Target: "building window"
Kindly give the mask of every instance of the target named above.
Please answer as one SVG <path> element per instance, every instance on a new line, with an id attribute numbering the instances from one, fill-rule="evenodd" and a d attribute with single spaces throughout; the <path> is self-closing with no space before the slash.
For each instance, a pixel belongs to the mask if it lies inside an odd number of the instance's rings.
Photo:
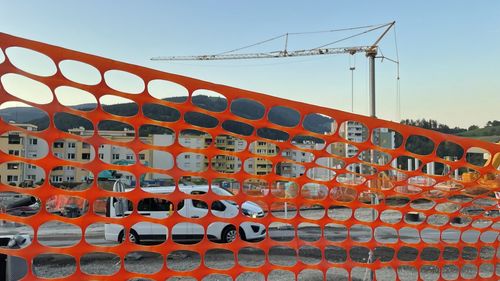
<path id="1" fill-rule="evenodd" d="M 29 153 L 28 156 L 28 158 L 37 158 L 37 153 Z"/>
<path id="2" fill-rule="evenodd" d="M 74 181 L 74 177 L 72 176 L 68 176 L 67 178 L 66 176 L 66 181 L 69 182 L 73 182 Z"/>
<path id="3" fill-rule="evenodd" d="M 62 142 L 54 142 L 53 147 L 56 148 L 62 148 L 64 147 L 64 143 Z"/>
<path id="4" fill-rule="evenodd" d="M 8 138 L 8 144 L 19 144 L 21 143 L 21 139 L 19 135 L 9 135 Z"/>
<path id="5" fill-rule="evenodd" d="M 70 160 L 75 159 L 75 153 L 67 153 L 67 159 Z"/>
<path id="6" fill-rule="evenodd" d="M 34 138 L 30 138 L 29 140 L 29 144 L 32 145 L 37 145 L 38 143 L 38 139 Z"/>
<path id="7" fill-rule="evenodd" d="M 112 157 L 113 160 L 117 160 L 120 159 L 119 154 L 113 154 Z"/>
<path id="8" fill-rule="evenodd" d="M 9 150 L 9 155 L 12 155 L 19 156 L 19 150 Z"/>
<path id="9" fill-rule="evenodd" d="M 60 153 L 56 152 L 55 154 L 54 152 L 55 157 L 60 158 L 62 158 L 62 156 L 63 158 L 62 153 Z"/>
<path id="10" fill-rule="evenodd" d="M 81 156 L 82 160 L 90 160 L 91 156 L 90 158 L 90 153 L 82 153 Z"/>
<path id="11" fill-rule="evenodd" d="M 19 163 L 8 163 L 7 165 L 7 169 L 10 170 L 17 170 L 19 167 Z"/>
<path id="12" fill-rule="evenodd" d="M 127 154 L 126 156 L 126 160 L 133 160 L 134 159 L 132 154 Z"/>
<path id="13" fill-rule="evenodd" d="M 33 180 L 33 182 L 36 178 L 36 175 L 27 175 L 27 179 L 29 180 Z"/>
<path id="14" fill-rule="evenodd" d="M 7 175 L 7 181 L 10 182 L 17 182 L 18 180 L 18 176 L 16 175 Z"/>
<path id="15" fill-rule="evenodd" d="M 69 142 L 68 144 L 68 148 L 75 148 L 76 147 L 76 143 L 74 142 Z"/>
<path id="16" fill-rule="evenodd" d="M 139 159 L 141 160 L 145 160 L 145 154 L 139 154 Z"/>
<path id="17" fill-rule="evenodd" d="M 83 149 L 90 148 L 90 145 L 87 143 L 83 142 L 82 145 L 82 147 Z"/>
<path id="18" fill-rule="evenodd" d="M 103 159 L 104 158 L 104 154 L 103 153 L 99 153 L 99 159 Z"/>
<path id="19" fill-rule="evenodd" d="M 52 176 L 51 178 L 51 182 L 58 183 L 62 182 L 62 176 Z"/>

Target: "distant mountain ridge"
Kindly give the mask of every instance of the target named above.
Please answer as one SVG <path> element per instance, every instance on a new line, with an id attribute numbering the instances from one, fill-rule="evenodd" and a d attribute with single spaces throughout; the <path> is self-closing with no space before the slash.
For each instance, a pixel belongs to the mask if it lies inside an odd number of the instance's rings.
<path id="1" fill-rule="evenodd" d="M 48 127 L 49 119 L 45 113 L 37 109 L 30 107 L 12 107 L 0 110 L 0 117 L 7 122 L 11 121 L 19 123 L 29 123 L 38 126 L 40 131 Z M 144 115 L 149 118 L 156 120 L 168 122 L 176 121 L 180 118 L 180 114 L 176 109 L 156 104 L 146 104 L 143 109 Z M 83 127 L 87 129 L 93 129 L 92 123 L 82 117 L 62 112 L 55 115 L 54 120 L 56 127 L 64 131 L 74 128 Z M 331 119 L 325 116 L 318 114 L 313 114 L 304 119 L 304 127 L 311 131 L 321 134 L 331 131 Z M 253 120 L 258 119 L 264 114 L 263 110 L 256 109 L 255 103 L 244 99 L 240 99 L 237 105 L 233 104 L 231 111 L 235 112 L 239 115 Z M 193 103 L 202 108 L 211 111 L 219 112 L 225 109 L 227 105 L 227 101 L 221 98 L 204 96 L 201 95 L 193 97 Z M 121 116 L 135 116 L 139 110 L 137 104 L 133 103 L 122 103 L 124 104 L 106 105 L 102 108 L 109 113 Z M 287 110 L 278 107 L 274 110 L 270 111 L 268 118 L 277 123 L 283 124 L 296 123 L 296 117 Z M 192 114 L 184 117 L 189 123 L 197 125 L 201 127 L 211 128 L 217 125 L 217 120 L 201 114 Z M 251 134 L 251 129 L 248 125 L 237 122 L 227 122 L 224 127 L 230 131 L 246 135 Z M 123 130 L 124 125 L 116 122 L 101 122 L 98 129 L 103 130 Z M 96 108 L 97 104 L 89 103 L 72 106 L 72 108 L 83 111 L 90 111 Z M 186 97 L 171 97 L 163 100 L 182 106 L 178 103 L 186 101 Z M 271 134 L 275 133 L 271 131 L 267 132 Z M 283 138 L 276 136 L 279 139 Z"/>

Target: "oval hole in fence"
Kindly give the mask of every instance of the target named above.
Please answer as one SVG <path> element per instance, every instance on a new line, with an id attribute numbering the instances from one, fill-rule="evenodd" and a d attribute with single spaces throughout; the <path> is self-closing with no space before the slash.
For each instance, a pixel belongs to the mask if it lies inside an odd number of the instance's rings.
<path id="1" fill-rule="evenodd" d="M 334 242 L 341 242 L 346 240 L 348 236 L 348 228 L 341 224 L 329 223 L 325 225 L 324 232 L 324 236 L 326 240 Z"/>
<path id="2" fill-rule="evenodd" d="M 215 155 L 211 160 L 211 166 L 213 170 L 220 173 L 233 174 L 238 173 L 241 169 L 242 163 L 240 159 L 236 156 L 232 155 L 228 155 L 220 154 L 219 155 Z"/>
<path id="3" fill-rule="evenodd" d="M 466 155 L 466 159 L 467 163 L 469 163 L 475 166 L 482 167 L 486 166 L 490 163 L 491 157 L 491 153 L 487 150 L 482 148 L 476 147 L 472 147 L 467 150 Z"/>
<path id="4" fill-rule="evenodd" d="M 215 128 L 219 124 L 219 120 L 216 118 L 212 116 L 202 113 L 193 111 L 189 111 L 184 114 L 184 121 L 192 125 L 204 128 Z"/>
<path id="5" fill-rule="evenodd" d="M 434 149 L 435 145 L 433 141 L 431 139 L 424 136 L 418 135 L 410 135 L 407 140 L 406 142 L 405 149 L 410 152 L 415 154 L 422 155 L 427 155 L 432 153 Z"/>
<path id="6" fill-rule="evenodd" d="M 166 264 L 168 269 L 179 272 L 183 272 L 192 271 L 196 269 L 200 266 L 201 262 L 201 257 L 199 253 L 194 251 L 182 250 L 177 250 L 170 252 L 167 256 Z"/>
<path id="7" fill-rule="evenodd" d="M 386 149 L 394 149 L 398 148 L 402 145 L 403 141 L 403 137 L 400 133 L 395 130 L 388 128 L 375 128 L 372 132 L 371 139 L 372 143 L 377 146 Z"/>
<path id="8" fill-rule="evenodd" d="M 13 249 L 8 246 L 9 242 L 13 239 L 20 242 L 16 243 L 19 248 L 22 249 L 30 246 L 34 238 L 34 230 L 30 225 L 12 221 L 8 220 L 2 220 L 2 232 L 9 233 L 6 235 L 2 234 L 3 237 L 0 238 L 1 243 L 0 244 L 0 249 Z M 3 201 L 6 201 L 5 197 L 9 197 L 12 196 L 5 193 L 0 194 L 4 197 Z"/>
<path id="9" fill-rule="evenodd" d="M 97 184 L 100 189 L 108 191 L 119 192 L 126 192 L 131 191 L 134 189 L 136 182 L 135 176 L 131 173 L 126 171 L 114 170 L 103 170 L 98 173 L 97 178 Z"/>
<path id="10" fill-rule="evenodd" d="M 118 219 L 124 218 L 128 216 L 133 212 L 134 208 L 133 203 L 127 199 L 122 197 L 98 197 L 94 202 L 93 207 L 93 211 L 96 215 Z"/>
<path id="11" fill-rule="evenodd" d="M 191 102 L 196 106 L 203 109 L 210 111 L 216 112 L 220 112 L 224 111 L 227 107 L 228 101 L 227 103 L 227 98 L 223 95 L 217 92 L 210 90 L 203 89 L 199 89 L 194 91 L 191 98 Z"/>
<path id="12" fill-rule="evenodd" d="M 136 157 L 134 151 L 128 148 L 121 146 L 106 144 L 104 144 L 99 146 L 98 155 L 100 160 L 108 164 L 118 165 L 123 166 L 127 166 L 132 165 L 136 163 Z"/>
<path id="13" fill-rule="evenodd" d="M 295 230 L 294 228 L 291 224 L 274 222 L 269 225 L 268 230 L 270 239 L 275 241 L 282 242 L 287 242 L 291 241 L 296 238 L 295 237 Z"/>
<path id="14" fill-rule="evenodd" d="M 46 85 L 36 80 L 27 77 L 22 75 L 12 73 L 8 73 L 1 76 L 0 80 L 4 90 L 13 96 L 23 100 L 37 104 L 50 104 L 53 100 L 53 95 L 51 89 Z"/>
<path id="15" fill-rule="evenodd" d="M 33 273 L 36 277 L 43 278 L 62 278 L 70 276 L 76 272 L 76 261 L 74 257 L 70 255 L 54 253 L 43 253 L 45 254 L 40 254 L 35 257 L 32 262 L 32 267 Z M 49 269 L 53 269 L 58 267 L 58 270 L 46 270 Z"/>
<path id="16" fill-rule="evenodd" d="M 156 125 L 144 124 L 139 127 L 139 140 L 145 144 L 157 146 L 162 147 L 166 147 L 171 145 L 175 142 L 176 136 L 175 132 L 171 129 L 166 127 Z"/>
<path id="17" fill-rule="evenodd" d="M 91 275 L 99 275 L 110 276 L 116 274 L 119 270 L 121 266 L 121 259 L 118 255 L 110 253 L 104 252 L 89 252 L 81 256 L 80 261 L 80 267 L 83 273 Z"/>
<path id="18" fill-rule="evenodd" d="M 253 134 L 254 128 L 254 127 L 248 124 L 242 122 L 231 120 L 225 120 L 222 124 L 222 128 L 227 131 L 233 133 L 245 136 L 249 136 Z"/>
<path id="19" fill-rule="evenodd" d="M 149 94 L 155 98 L 169 102 L 176 103 L 183 103 L 187 101 L 189 94 L 187 89 L 183 86 L 174 82 L 159 79 L 155 79 L 148 82 L 148 90 Z"/>
<path id="20" fill-rule="evenodd" d="M 338 124 L 335 119 L 327 115 L 322 114 L 318 113 L 311 113 L 306 115 L 302 124 L 303 128 L 311 132 L 323 135 L 330 135 L 334 134 L 337 129 Z"/>
<path id="21" fill-rule="evenodd" d="M 447 161 L 457 161 L 461 159 L 464 154 L 464 149 L 459 145 L 453 142 L 447 141 L 443 141 L 438 145 L 436 153 L 437 156 Z"/>
<path id="22" fill-rule="evenodd" d="M 200 153 L 185 152 L 178 155 L 177 155 L 176 159 L 176 163 L 177 167 L 184 171 L 197 172 L 201 172 L 207 170 L 208 166 L 208 159 L 205 155 Z"/>
<path id="23" fill-rule="evenodd" d="M 234 136 L 228 135 L 223 134 L 221 135 L 217 135 L 215 139 L 215 147 L 221 150 L 228 151 L 240 152 L 245 150 L 247 144 L 246 140 Z"/>
<path id="24" fill-rule="evenodd" d="M 140 178 L 140 186 L 143 191 L 155 194 L 169 194 L 175 191 L 176 185 L 174 179 L 169 175 L 162 173 L 154 173 L 148 172 L 142 174 Z"/>
<path id="25" fill-rule="evenodd" d="M 67 86 L 60 86 L 55 89 L 55 94 L 58 101 L 63 105 L 72 109 L 82 111 L 91 111 L 97 108 L 97 101 L 94 95 L 86 91 L 82 90 L 78 88 Z"/>
<path id="26" fill-rule="evenodd" d="M 115 246 L 121 243 L 123 238 L 123 231 L 124 227 L 118 224 L 104 223 L 94 223 L 90 225 L 85 229 L 85 241 L 93 246 L 102 247 L 110 247 Z M 105 231 L 108 235 L 104 235 Z"/>
<path id="27" fill-rule="evenodd" d="M 5 140 L 5 145 L 0 145 L 0 150 L 7 154 L 18 156 L 25 158 L 34 159 L 40 159 L 45 157 L 48 153 L 48 144 L 43 138 L 39 138 L 35 136 L 27 134 L 21 131 L 9 131 L 1 135 L 1 138 Z"/>
<path id="28" fill-rule="evenodd" d="M 274 217 L 284 219 L 291 219 L 295 217 L 297 213 L 297 208 L 295 204 L 290 202 L 273 202 L 271 205 L 271 213 Z"/>
<path id="29" fill-rule="evenodd" d="M 135 131 L 133 127 L 129 124 L 122 122 L 111 120 L 101 120 L 98 124 L 98 134 L 102 137 L 108 139 L 112 141 L 123 142 L 129 142 L 135 139 Z"/>
<path id="30" fill-rule="evenodd" d="M 172 154 L 168 152 L 159 150 L 147 149 L 148 150 L 143 150 L 139 152 L 138 156 L 139 158 L 139 162 L 144 166 L 151 168 L 163 170 L 169 170 L 173 168 L 174 164 L 174 160 Z"/>
<path id="31" fill-rule="evenodd" d="M 96 85 L 100 83 L 102 79 L 101 74 L 98 69 L 91 65 L 86 63 L 74 60 L 64 60 L 59 63 L 59 67 L 64 77 L 74 82 L 87 85 Z"/>
<path id="32" fill-rule="evenodd" d="M 207 267 L 211 269 L 220 270 L 226 270 L 232 268 L 235 264 L 235 259 L 234 254 L 232 251 L 224 249 L 217 248 L 215 249 L 210 249 L 205 252 L 204 260 Z M 215 280 L 224 280 L 220 276 Z M 230 277 L 229 280 L 233 280 Z"/>
<path id="33" fill-rule="evenodd" d="M 263 127 L 265 128 L 259 128 L 257 131 L 257 135 L 260 137 L 276 141 L 285 141 L 289 139 L 289 134 L 283 131 L 282 131 L 275 129 L 269 128 Z"/>
<path id="34" fill-rule="evenodd" d="M 134 74 L 125 71 L 119 70 L 109 70 L 104 73 L 104 79 L 107 85 L 112 89 L 121 92 L 131 94 L 139 94 L 143 92 L 145 88 L 144 80 L 138 76 Z"/>
<path id="35" fill-rule="evenodd" d="M 139 108 L 138 104 L 130 99 L 118 96 L 112 95 L 105 95 L 99 98 L 99 102 L 103 110 L 108 113 L 119 116 L 126 117 L 135 116 L 138 112 Z"/>
<path id="36" fill-rule="evenodd" d="M 55 112 L 53 120 L 55 126 L 58 130 L 72 134 L 84 137 L 88 137 L 93 136 L 94 132 L 94 127 L 93 123 L 89 120 L 85 118 L 76 115 L 63 112 Z"/>
<path id="37" fill-rule="evenodd" d="M 269 192 L 269 187 L 268 182 L 262 179 L 257 179 L 251 178 L 249 179 L 245 179 L 243 183 L 243 192 L 248 195 L 251 196 L 264 196 L 268 194 Z"/>
<path id="38" fill-rule="evenodd" d="M 186 129 L 181 131 L 178 140 L 181 145 L 188 148 L 192 148 L 197 149 L 206 148 L 212 144 L 213 140 L 212 136 L 209 134 L 203 131 L 191 129 Z"/>
<path id="39" fill-rule="evenodd" d="M 274 265 L 290 267 L 295 265 L 297 261 L 297 254 L 296 250 L 290 247 L 284 246 L 274 246 L 269 249 L 269 262 Z"/>
<path id="40" fill-rule="evenodd" d="M 66 190 L 75 191 L 81 191 L 86 190 L 92 186 L 94 177 L 93 173 L 83 168 L 71 166 L 55 166 L 51 171 L 49 175 L 49 181 L 51 185 L 57 188 Z"/>
<path id="41" fill-rule="evenodd" d="M 47 77 L 53 75 L 57 72 L 57 68 L 54 62 L 51 58 L 46 55 L 36 51 L 22 47 L 8 47 L 6 51 L 7 56 L 12 64 L 17 68 L 21 70 L 35 75 Z"/>
<path id="42" fill-rule="evenodd" d="M 302 198 L 314 200 L 322 200 L 326 198 L 328 194 L 328 188 L 326 185 L 317 183 L 307 183 L 302 186 L 301 190 L 301 194 Z"/>
<path id="43" fill-rule="evenodd" d="M 1 183 L 6 185 L 18 187 L 23 188 L 36 188 L 44 184 L 46 177 L 44 169 L 36 165 L 27 163 L 20 161 L 8 161 L 0 164 L 0 169 L 3 171 L 1 179 Z"/>
<path id="44" fill-rule="evenodd" d="M 356 121 L 350 120 L 351 121 L 346 121 L 341 124 L 339 128 L 339 135 L 346 140 L 357 143 L 361 143 L 366 141 L 368 139 L 369 135 L 369 130 L 365 124 Z"/>
<path id="45" fill-rule="evenodd" d="M 142 109 L 144 116 L 153 120 L 163 122 L 175 122 L 179 120 L 181 115 L 179 111 L 177 109 L 163 105 L 160 104 L 146 103 L 142 106 Z"/>
<path id="46" fill-rule="evenodd" d="M 48 128 L 50 122 L 48 114 L 44 111 L 40 109 L 21 102 L 8 101 L 1 104 L 0 106 L 1 118 L 0 119 L 6 124 L 20 128 L 27 131 L 43 131 Z"/>
<path id="47" fill-rule="evenodd" d="M 299 112 L 297 110 L 284 106 L 275 106 L 270 109 L 270 110 L 268 114 L 268 120 L 272 123 L 276 124 L 277 125 L 288 127 L 294 127 L 298 125 L 301 117 Z"/>
<path id="48" fill-rule="evenodd" d="M 153 274 L 159 272 L 163 268 L 164 262 L 163 256 L 160 253 L 144 251 L 136 251 L 132 252 L 128 252 L 124 259 L 124 266 L 125 270 L 132 273 L 145 274 Z M 148 267 L 144 266 L 144 260 L 148 260 Z"/>
<path id="49" fill-rule="evenodd" d="M 259 102 L 249 99 L 244 98 L 234 99 L 231 104 L 230 111 L 234 114 L 240 117 L 252 120 L 257 120 L 262 119 L 265 113 L 265 107 Z"/>
<path id="50" fill-rule="evenodd" d="M 82 231 L 80 227 L 76 225 L 59 221 L 53 220 L 45 223 L 41 225 L 38 229 L 37 234 L 37 238 L 40 243 L 41 244 L 48 247 L 71 247 L 79 243 L 82 237 Z"/>

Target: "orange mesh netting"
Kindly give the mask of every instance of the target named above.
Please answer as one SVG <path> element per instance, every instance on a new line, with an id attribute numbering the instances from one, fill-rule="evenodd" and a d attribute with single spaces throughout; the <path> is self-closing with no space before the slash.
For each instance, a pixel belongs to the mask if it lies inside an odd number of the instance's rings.
<path id="1" fill-rule="evenodd" d="M 31 245 L 20 249 L 0 248 L 0 253 L 21 257 L 28 261 L 29 270 L 24 280 L 31 280 L 45 276 L 34 265 L 54 262 L 44 254 L 73 257 L 76 267 L 69 272 L 71 280 L 125 280 L 137 277 L 165 280 L 175 276 L 191 276 L 198 280 L 212 274 L 221 274 L 236 279 L 247 272 L 257 272 L 268 278 L 277 270 L 289 271 L 305 280 L 308 273 L 319 273 L 325 280 L 330 273 L 340 272 L 352 279 L 356 272 L 366 277 L 367 268 L 377 271 L 376 278 L 383 280 L 378 270 L 387 269 L 399 280 L 411 271 L 422 278 L 423 272 L 432 271 L 439 280 L 449 271 L 457 272 L 452 278 L 498 280 L 498 209 L 495 191 L 500 191 L 500 145 L 455 136 L 220 85 L 98 57 L 0 33 L 0 73 L 2 80 L 0 103 L 5 110 L 11 107 L 29 107 L 39 113 L 36 130 L 21 124 L 22 117 L 8 123 L 5 116 L 0 128 L 3 138 L 15 133 L 38 139 L 37 145 L 46 143 L 46 155 L 34 155 L 12 152 L 8 145 L 18 144 L 12 136 L 0 153 L 2 169 L 1 194 L 33 196 L 39 204 L 39 211 L 34 213 L 1 211 L 0 220 L 17 223 L 33 230 Z M 70 244 L 58 245 L 42 241 L 40 232 L 49 222 L 53 225 L 69 224 L 72 230 L 85 236 L 92 228 L 107 232 L 105 224 L 119 224 L 125 229 L 116 240 L 132 235 L 138 222 L 150 222 L 167 231 L 166 240 L 163 244 L 134 243 L 125 238 L 122 243 L 97 245 L 90 236 Z M 94 275 L 82 267 L 91 253 L 112 253 L 120 268 L 108 276 Z M 132 252 L 157 253 L 162 262 L 154 272 L 141 272 L 124 262 L 133 258 Z M 168 262 L 181 252 L 201 255 L 200 264 L 186 270 L 174 270 Z M 213 268 L 209 255 L 215 248 L 229 250 L 232 263 L 226 268 Z M 146 198 L 155 198 L 164 204 L 163 219 L 146 214 L 141 206 Z M 12 59 L 24 47 L 51 63 L 52 68 L 46 68 L 38 61 Z M 184 90 L 187 95 L 168 98 L 154 93 L 162 83 Z M 207 211 L 195 217 L 181 212 L 186 198 Z M 196 244 L 173 240 L 172 235 L 195 234 L 201 229 L 204 238 Z M 246 251 L 261 251 L 266 255 L 262 262 L 254 264 L 242 262 Z M 23 168 L 42 171 L 30 177 L 10 176 L 7 171 L 19 169 L 16 163 L 23 163 Z M 221 200 L 238 204 L 238 214 L 219 212 Z M 128 199 L 123 211 L 111 216 L 110 202 L 122 202 L 111 197 Z M 119 105 L 102 104 L 110 94 L 112 99 L 126 98 L 128 111 L 120 110 Z M 236 240 L 222 244 L 216 236 L 238 229 Z M 29 89 L 16 89 L 8 84 L 17 79 L 37 85 Z M 115 180 L 119 176 L 133 190 L 118 193 Z M 86 108 L 71 102 L 89 96 L 96 104 Z M 57 152 L 72 140 L 76 152 Z M 59 183 L 75 181 L 85 188 L 77 188 Z M 67 181 L 62 171 L 77 171 Z M 188 193 L 179 186 L 200 186 Z M 73 90 L 74 96 L 63 96 L 64 88 Z M 54 236 L 64 240 L 64 231 L 54 231 Z M 44 87 L 50 89 L 48 96 L 43 94 Z M 309 252 L 313 258 L 303 258 Z"/>

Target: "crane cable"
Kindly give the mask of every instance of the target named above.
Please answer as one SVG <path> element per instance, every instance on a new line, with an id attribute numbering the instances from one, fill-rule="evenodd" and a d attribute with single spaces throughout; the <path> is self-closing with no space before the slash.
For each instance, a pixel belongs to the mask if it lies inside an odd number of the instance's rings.
<path id="1" fill-rule="evenodd" d="M 397 67 L 396 88 L 396 121 L 399 122 L 401 121 L 401 100 L 400 79 L 400 64 L 398 47 L 397 40 L 396 26 L 393 27 L 393 28 L 395 47 L 396 55 Z"/>
<path id="2" fill-rule="evenodd" d="M 355 34 L 338 40 L 322 45 L 315 48 L 313 48 L 313 50 L 323 48 L 340 42 L 365 34 L 376 30 L 387 26 L 391 24 L 392 23 L 387 23 L 389 24 L 386 24 L 372 28 L 368 30 L 358 33 Z"/>
<path id="3" fill-rule="evenodd" d="M 329 33 L 347 31 L 370 28 L 370 29 L 342 39 L 332 42 L 320 47 L 314 48 L 312 49 L 317 49 L 326 46 L 330 45 L 367 33 L 386 26 L 389 24 L 378 24 L 376 25 L 371 25 L 345 28 L 326 30 L 317 31 L 301 32 L 296 32 L 286 33 L 264 40 L 248 45 L 234 49 L 219 53 L 214 55 L 216 56 L 231 53 L 256 46 L 282 38 L 286 38 L 290 35 L 305 35 L 310 34 Z"/>

